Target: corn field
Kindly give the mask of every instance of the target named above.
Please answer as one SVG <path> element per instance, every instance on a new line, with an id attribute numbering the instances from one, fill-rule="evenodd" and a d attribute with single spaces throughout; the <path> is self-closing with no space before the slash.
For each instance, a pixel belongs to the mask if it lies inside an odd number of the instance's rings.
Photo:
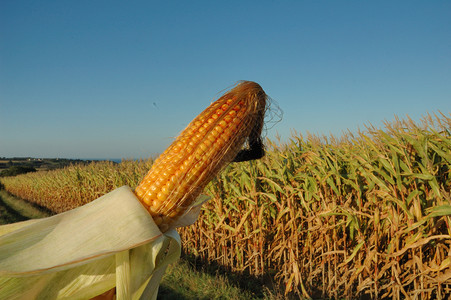
<path id="1" fill-rule="evenodd" d="M 439 114 L 426 117 L 418 124 L 409 119 L 386 122 L 384 130 L 370 126 L 360 132 L 328 137 L 294 134 L 288 144 L 266 140 L 268 153 L 263 159 L 244 163 L 232 163 L 206 187 L 205 192 L 213 197 L 204 207 L 197 224 L 180 230 L 185 251 L 205 260 L 217 263 L 232 271 L 263 278 L 269 276 L 282 287 L 286 293 L 306 298 L 354 298 L 359 297 L 405 299 L 447 299 L 451 294 L 451 175 L 451 115 Z M 48 208 L 55 212 L 62 212 L 84 204 L 122 185 L 136 186 L 151 166 L 152 160 L 138 162 L 124 161 L 119 164 L 101 162 L 83 166 L 74 165 L 61 170 L 25 174 L 14 177 L 1 178 L 1 184 L 10 193 Z"/>

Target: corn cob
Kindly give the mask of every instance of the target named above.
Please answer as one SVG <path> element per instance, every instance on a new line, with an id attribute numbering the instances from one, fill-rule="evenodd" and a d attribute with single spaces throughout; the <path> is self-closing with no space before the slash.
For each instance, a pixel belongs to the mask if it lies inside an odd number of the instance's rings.
<path id="1" fill-rule="evenodd" d="M 234 159 L 247 141 L 250 146 L 261 143 L 260 138 L 266 105 L 266 94 L 257 83 L 244 81 L 214 102 L 191 122 L 168 148 L 157 159 L 148 173 L 135 190 L 135 194 L 152 216 L 156 224 L 164 231 L 168 229 L 171 223 L 183 214 L 211 180 L 226 165 Z"/>

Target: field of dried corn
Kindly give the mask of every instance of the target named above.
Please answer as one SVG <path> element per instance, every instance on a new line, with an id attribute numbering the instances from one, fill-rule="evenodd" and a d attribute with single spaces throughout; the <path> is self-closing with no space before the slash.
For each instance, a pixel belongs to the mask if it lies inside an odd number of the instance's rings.
<path id="1" fill-rule="evenodd" d="M 289 143 L 267 141 L 267 156 L 258 161 L 231 164 L 207 186 L 205 192 L 213 197 L 205 206 L 196 225 L 180 230 L 185 251 L 205 261 L 221 265 L 230 271 L 272 280 L 282 286 L 286 293 L 307 298 L 354 298 L 359 297 L 405 299 L 446 299 L 451 293 L 451 115 L 426 116 L 420 124 L 409 119 L 386 122 L 384 130 L 368 126 L 365 131 L 338 137 L 322 137 L 294 134 Z M 1 183 L 8 192 L 48 208 L 55 212 L 62 212 L 84 204 L 122 185 L 136 186 L 150 168 L 152 160 L 140 161 L 124 161 L 119 164 L 100 162 L 84 166 L 71 166 L 61 170 L 33 173 L 11 177 L 1 178 Z"/>

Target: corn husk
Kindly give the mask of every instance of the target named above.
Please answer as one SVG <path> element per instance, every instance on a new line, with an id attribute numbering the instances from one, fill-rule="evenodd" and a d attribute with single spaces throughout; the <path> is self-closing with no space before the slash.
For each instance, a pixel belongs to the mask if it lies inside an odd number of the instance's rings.
<path id="1" fill-rule="evenodd" d="M 113 191 L 86 205 L 51 217 L 0 226 L 0 299 L 89 299 L 116 287 L 117 299 L 156 299 L 159 284 L 167 265 L 179 259 L 181 251 L 181 241 L 175 227 L 192 224 L 197 218 L 202 204 L 209 197 L 202 195 L 191 209 L 169 230 L 163 234 L 158 228 L 150 215 L 141 204 L 129 187 L 124 186 Z"/>

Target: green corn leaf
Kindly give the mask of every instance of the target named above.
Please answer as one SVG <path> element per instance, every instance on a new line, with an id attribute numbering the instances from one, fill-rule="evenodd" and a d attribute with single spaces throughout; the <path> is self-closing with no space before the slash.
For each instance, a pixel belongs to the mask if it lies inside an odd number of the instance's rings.
<path id="1" fill-rule="evenodd" d="M 403 176 L 409 176 L 423 180 L 427 180 L 428 181 L 433 179 L 434 177 L 434 176 L 429 174 L 413 173 L 404 173 Z"/>
<path id="2" fill-rule="evenodd" d="M 353 250 L 352 254 L 347 258 L 343 264 L 347 264 L 355 257 L 362 246 L 364 245 L 365 241 L 361 241 Z"/>
<path id="3" fill-rule="evenodd" d="M 430 211 L 429 215 L 426 217 L 430 218 L 432 217 L 447 216 L 451 216 L 451 205 L 447 204 L 445 205 L 443 205 L 431 208 L 429 211 Z"/>
<path id="4" fill-rule="evenodd" d="M 413 191 L 409 193 L 408 197 L 406 199 L 406 204 L 409 205 L 410 205 L 411 202 L 413 198 L 417 196 L 420 192 L 417 190 L 413 190 Z"/>
<path id="5" fill-rule="evenodd" d="M 330 186 L 337 196 L 341 195 L 340 194 L 340 193 L 332 178 L 330 177 L 329 176 L 326 180 L 326 181 L 328 184 Z"/>

